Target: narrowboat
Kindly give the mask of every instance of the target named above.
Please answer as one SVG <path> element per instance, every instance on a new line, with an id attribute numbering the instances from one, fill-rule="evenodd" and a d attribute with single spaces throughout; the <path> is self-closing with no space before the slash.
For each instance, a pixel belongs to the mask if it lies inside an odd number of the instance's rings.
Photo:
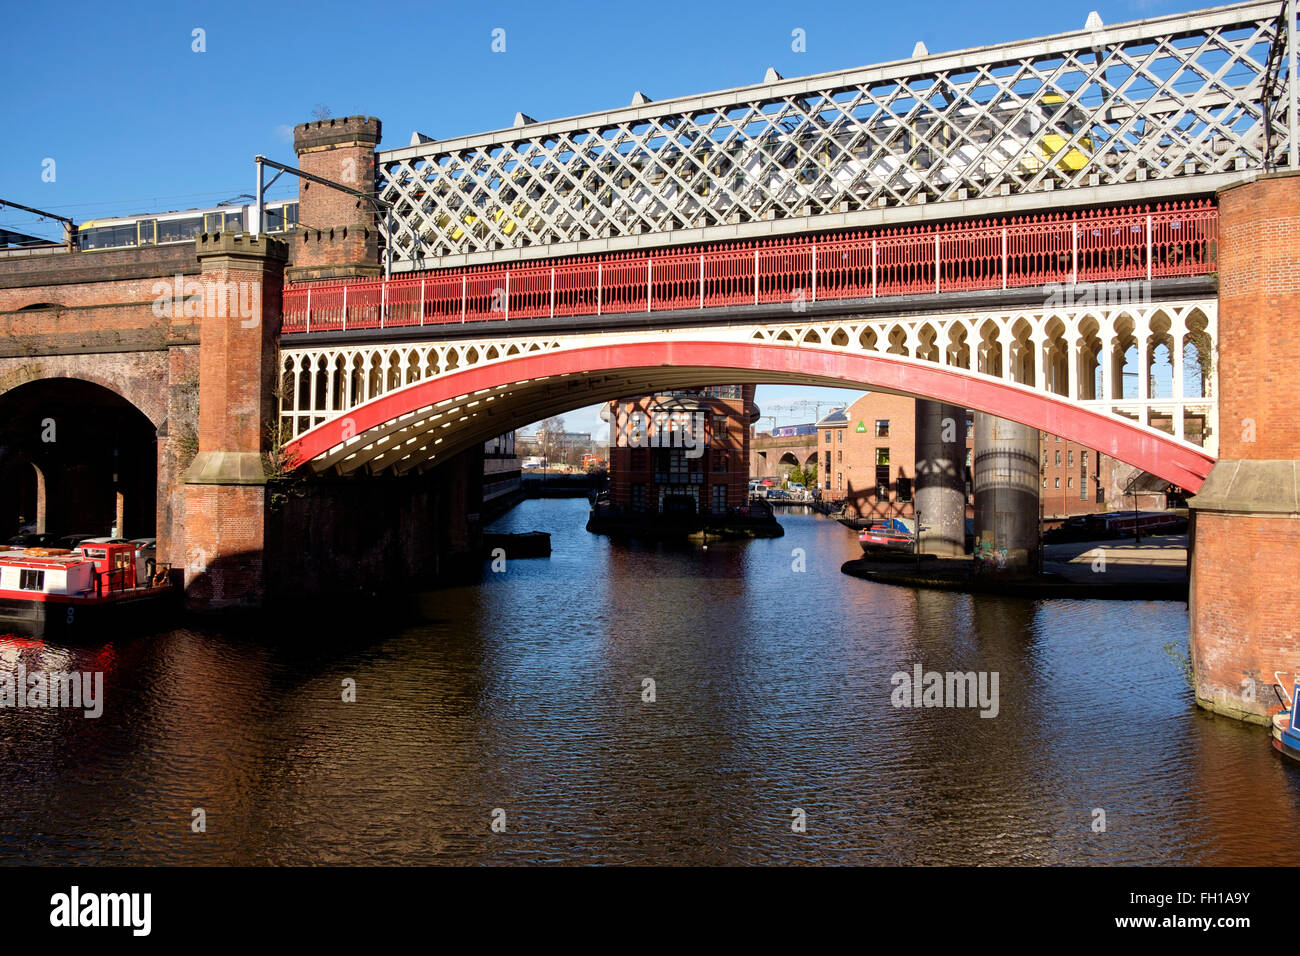
<path id="1" fill-rule="evenodd" d="M 8 549 L 0 551 L 0 632 L 38 637 L 72 638 L 155 624 L 174 608 L 179 590 L 172 585 L 166 564 L 154 572 L 132 543 L 86 542 L 74 549 L 48 548 Z"/>
<path id="2" fill-rule="evenodd" d="M 912 531 L 902 519 L 890 518 L 872 523 L 859 533 L 859 542 L 864 552 L 899 551 L 909 552 L 914 550 L 914 536 Z"/>
<path id="3" fill-rule="evenodd" d="M 1279 752 L 1295 761 L 1300 762 L 1300 730 L 1292 726 L 1292 718 L 1300 706 L 1300 682 L 1294 686 L 1289 709 L 1284 710 L 1273 716 L 1272 723 L 1272 744 Z M 1279 678 L 1277 684 L 1278 688 L 1283 686 Z"/>

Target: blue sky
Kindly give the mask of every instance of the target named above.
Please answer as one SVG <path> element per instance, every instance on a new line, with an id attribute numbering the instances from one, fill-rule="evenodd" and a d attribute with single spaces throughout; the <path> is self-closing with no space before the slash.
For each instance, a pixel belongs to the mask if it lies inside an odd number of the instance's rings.
<path id="1" fill-rule="evenodd" d="M 758 82 L 770 65 L 787 78 L 908 57 L 918 39 L 933 53 L 1081 28 L 1092 8 L 1111 23 L 1211 5 L 1190 0 L 1067 0 L 974 5 L 945 0 L 914 6 L 835 0 L 806 4 L 761 0 L 740 3 L 663 1 L 650 4 L 543 2 L 481 4 L 228 2 L 30 3 L 2 0 L 5 40 L 0 65 L 0 197 L 82 220 L 207 205 L 252 191 L 254 154 L 294 162 L 290 130 L 322 104 L 335 116 L 367 113 L 383 120 L 385 148 L 405 145 L 415 129 L 439 139 L 509 126 L 517 110 L 543 120 L 626 105 L 636 90 L 659 99 Z M 852 399 L 861 393 L 773 386 L 759 388 L 759 405 L 803 399 Z M 3 209 L 0 226 L 53 237 L 59 230 L 24 213 Z M 591 408 L 564 416 L 573 429 L 598 431 L 602 424 Z M 297 187 L 285 176 L 271 195 L 293 195 Z M 505 30 L 505 53 L 491 51 L 495 29 Z M 795 29 L 805 32 L 805 52 L 791 49 Z M 194 52 L 194 30 L 203 30 L 204 52 Z M 780 424 L 812 417 L 791 413 Z M 55 181 L 42 180 L 52 160 Z"/>

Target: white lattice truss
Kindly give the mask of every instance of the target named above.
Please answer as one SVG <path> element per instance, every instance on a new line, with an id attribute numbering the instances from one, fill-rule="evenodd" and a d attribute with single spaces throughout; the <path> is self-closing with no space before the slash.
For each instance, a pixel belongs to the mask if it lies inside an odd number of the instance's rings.
<path id="1" fill-rule="evenodd" d="M 1067 399 L 1089 409 L 1124 418 L 1215 455 L 1217 451 L 1217 299 L 1197 299 L 1122 306 L 1019 309 L 897 317 L 604 332 L 579 332 L 533 336 L 501 334 L 482 338 L 367 345 L 320 345 L 281 349 L 281 419 L 286 441 L 384 396 L 451 372 L 505 362 L 532 353 L 636 342 L 750 342 L 891 356 L 902 362 L 928 362 Z M 599 368 L 565 382 L 515 381 L 503 368 L 500 385 L 404 412 L 333 446 L 310 463 L 315 470 L 404 472 L 549 415 L 620 397 L 734 381 L 735 371 L 658 368 L 607 376 Z M 872 387 L 870 382 L 811 382 L 807 376 L 754 376 L 749 380 Z"/>
<path id="2" fill-rule="evenodd" d="M 630 247 L 652 233 L 660 244 L 872 224 L 926 202 L 963 202 L 959 215 L 1015 211 L 1017 197 L 1042 207 L 1046 190 L 1128 186 L 1088 193 L 1090 202 L 1126 201 L 1211 191 L 1239 171 L 1288 161 L 1288 72 L 1282 68 L 1264 80 L 1279 31 L 1279 2 L 1271 0 L 1131 23 L 642 105 L 380 152 L 378 195 L 395 205 L 390 247 L 397 271 L 434 265 L 439 257 L 463 254 L 468 262 L 484 260 L 496 250 L 577 243 L 571 250 Z M 1272 119 L 1266 157 L 1264 113 Z"/>

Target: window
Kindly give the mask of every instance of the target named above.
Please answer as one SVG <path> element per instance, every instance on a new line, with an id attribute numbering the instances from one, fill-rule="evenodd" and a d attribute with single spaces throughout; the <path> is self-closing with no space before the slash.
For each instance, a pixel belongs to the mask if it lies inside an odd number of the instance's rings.
<path id="1" fill-rule="evenodd" d="M 1074 480 L 1072 476 L 1067 479 L 1067 489 L 1074 489 Z"/>
<path id="2" fill-rule="evenodd" d="M 643 513 L 646 509 L 646 486 L 642 483 L 637 483 L 632 485 L 631 490 L 631 507 L 633 512 L 638 513 Z"/>
<path id="3" fill-rule="evenodd" d="M 157 221 L 157 243 L 176 242 L 192 240 L 201 232 L 202 219 L 199 215 L 187 218 Z"/>
<path id="4" fill-rule="evenodd" d="M 715 513 L 725 513 L 727 505 L 727 486 L 724 484 L 714 484 L 712 491 L 712 508 Z"/>
<path id="5" fill-rule="evenodd" d="M 1042 488 L 1045 489 L 1047 488 L 1047 481 L 1046 477 L 1042 477 Z"/>
<path id="6" fill-rule="evenodd" d="M 965 454 L 965 464 L 968 469 L 972 465 L 972 451 L 968 448 Z"/>
<path id="7" fill-rule="evenodd" d="M 1059 449 L 1055 453 L 1055 465 L 1059 467 L 1061 464 L 1061 453 Z"/>
<path id="8" fill-rule="evenodd" d="M 728 471 L 728 457 L 727 453 L 719 453 L 714 455 L 714 465 L 713 469 L 715 473 L 720 473 Z"/>
<path id="9" fill-rule="evenodd" d="M 890 456 L 888 448 L 878 447 L 876 451 L 876 471 L 875 480 L 877 497 L 883 499 L 888 497 L 888 488 L 890 480 Z"/>
<path id="10" fill-rule="evenodd" d="M 1074 463 L 1074 453 L 1071 449 L 1067 454 L 1067 460 L 1068 466 L 1073 467 Z"/>
<path id="11" fill-rule="evenodd" d="M 1044 449 L 1042 452 L 1042 459 L 1041 464 L 1045 467 L 1047 463 L 1048 456 L 1048 452 Z"/>
<path id="12" fill-rule="evenodd" d="M 1079 494 L 1080 500 L 1087 500 L 1087 492 L 1088 478 L 1086 465 L 1081 466 L 1079 480 Z"/>
<path id="13" fill-rule="evenodd" d="M 1081 452 L 1081 465 L 1082 469 L 1086 472 L 1088 465 L 1088 451 L 1085 450 Z"/>
<path id="14" fill-rule="evenodd" d="M 20 581 L 19 586 L 21 590 L 39 591 L 43 591 L 44 583 L 44 570 L 20 569 Z"/>
<path id="15" fill-rule="evenodd" d="M 838 434 L 838 441 L 843 444 L 844 438 L 845 430 L 841 429 Z"/>
<path id="16" fill-rule="evenodd" d="M 909 478 L 900 476 L 897 485 L 899 501 L 911 501 L 911 482 Z"/>
<path id="17" fill-rule="evenodd" d="M 826 430 L 824 434 L 825 436 L 825 443 L 831 443 L 831 430 Z"/>
<path id="18" fill-rule="evenodd" d="M 880 438 L 885 437 L 889 437 L 889 420 L 876 420 L 875 425 L 875 437 Z"/>
<path id="19" fill-rule="evenodd" d="M 695 484 L 701 481 L 702 462 L 700 458 L 688 458 L 685 449 L 673 448 L 658 451 L 655 458 L 655 481 L 660 484 Z"/>
<path id="20" fill-rule="evenodd" d="M 1054 486 L 1056 489 L 1060 489 L 1060 478 L 1058 475 L 1054 480 Z"/>
<path id="21" fill-rule="evenodd" d="M 840 491 L 843 487 L 843 478 L 842 473 L 837 472 L 836 477 L 836 489 Z"/>
<path id="22" fill-rule="evenodd" d="M 890 452 L 888 447 L 876 447 L 876 465 L 889 465 L 890 461 Z"/>
<path id="23" fill-rule="evenodd" d="M 842 454 L 843 456 L 842 450 L 838 451 L 837 452 L 837 462 L 842 462 Z"/>

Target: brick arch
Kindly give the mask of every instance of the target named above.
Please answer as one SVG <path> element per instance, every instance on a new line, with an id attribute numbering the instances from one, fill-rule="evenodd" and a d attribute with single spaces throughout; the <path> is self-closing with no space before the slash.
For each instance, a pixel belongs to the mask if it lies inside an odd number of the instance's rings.
<path id="1" fill-rule="evenodd" d="M 156 428 L 161 427 L 167 417 L 168 401 L 169 359 L 166 350 L 153 353 L 118 353 L 110 355 L 65 355 L 0 359 L 0 395 L 29 383 L 59 379 L 75 379 L 99 386 L 115 394 L 141 412 Z"/>
<path id="2" fill-rule="evenodd" d="M 290 460 L 303 464 L 337 446 L 425 408 L 505 386 L 561 376 L 593 380 L 611 372 L 633 370 L 661 370 L 665 388 L 676 373 L 716 372 L 718 382 L 742 378 L 748 382 L 823 385 L 890 391 L 986 412 L 1078 442 L 1195 492 L 1209 473 L 1214 458 L 1161 432 L 1010 382 L 893 354 L 841 352 L 795 345 L 727 341 L 640 341 L 534 353 L 506 361 L 465 368 L 383 394 L 348 411 L 347 416 L 318 425 L 294 439 L 284 449 Z"/>

